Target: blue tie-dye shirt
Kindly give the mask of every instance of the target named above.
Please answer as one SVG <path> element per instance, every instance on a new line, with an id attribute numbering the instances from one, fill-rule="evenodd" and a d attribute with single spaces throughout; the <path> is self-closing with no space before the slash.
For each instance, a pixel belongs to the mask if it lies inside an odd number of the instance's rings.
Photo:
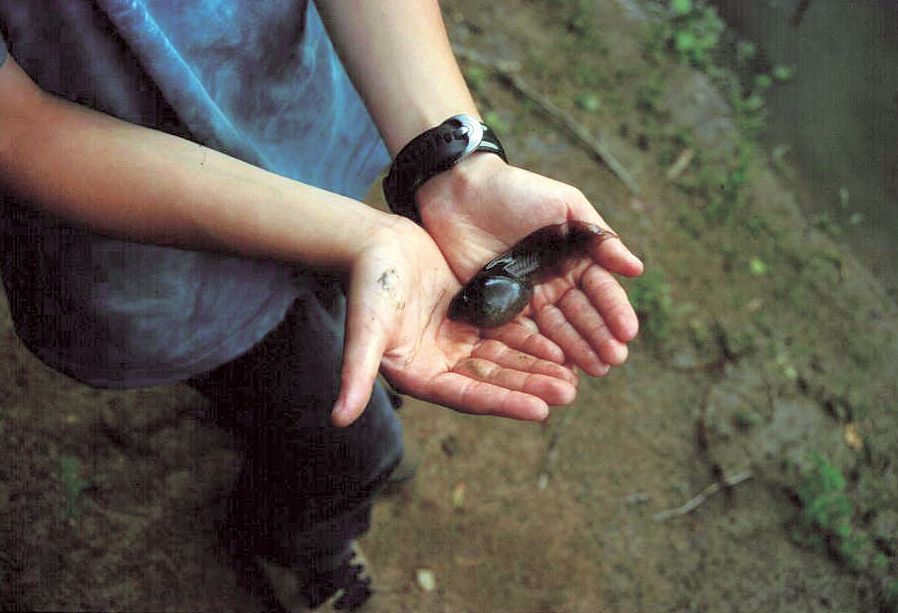
<path id="1" fill-rule="evenodd" d="M 7 46 L 10 54 L 43 89 L 132 122 L 181 135 L 282 175 L 360 199 L 389 159 L 383 143 L 337 58 L 313 4 L 297 0 L 0 0 L 0 64 Z M 99 386 L 136 386 L 176 381 L 215 367 L 250 348 L 279 322 L 304 282 L 294 271 L 277 263 L 145 245 L 107 238 L 41 215 L 34 207 L 0 191 L 2 202 L 2 274 L 19 336 L 46 363 L 80 380 Z"/>

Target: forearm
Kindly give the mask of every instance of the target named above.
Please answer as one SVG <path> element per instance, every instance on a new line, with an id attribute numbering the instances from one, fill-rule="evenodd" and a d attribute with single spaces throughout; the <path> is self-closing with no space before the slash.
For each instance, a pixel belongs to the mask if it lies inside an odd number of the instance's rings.
<path id="1" fill-rule="evenodd" d="M 0 122 L 0 186 L 34 202 L 46 212 L 106 234 L 149 243 L 230 253 L 329 268 L 348 266 L 360 237 L 389 222 L 389 217 L 361 203 L 275 175 L 189 141 L 163 133 L 138 127 L 34 91 L 25 104 L 7 104 Z M 8 74 L 18 68 L 6 65 L 0 73 L 0 80 L 26 77 Z"/>
<path id="2" fill-rule="evenodd" d="M 318 0 L 317 5 L 333 41 L 351 78 L 363 97 L 393 156 L 412 138 L 453 115 L 461 113 L 477 115 L 476 106 L 460 72 L 449 43 L 437 0 L 367 0 L 360 2 L 344 0 Z"/>

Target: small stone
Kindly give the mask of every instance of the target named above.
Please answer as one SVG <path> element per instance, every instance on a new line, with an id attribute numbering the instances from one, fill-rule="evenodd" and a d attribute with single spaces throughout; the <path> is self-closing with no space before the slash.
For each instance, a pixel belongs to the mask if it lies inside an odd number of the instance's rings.
<path id="1" fill-rule="evenodd" d="M 461 509 L 464 505 L 465 500 L 466 486 L 464 482 L 457 482 L 453 488 L 451 494 L 452 506 L 457 509 Z"/>
<path id="2" fill-rule="evenodd" d="M 431 592 L 436 589 L 436 583 L 433 571 L 426 569 L 418 569 L 416 572 L 417 583 L 424 591 Z"/>
<path id="3" fill-rule="evenodd" d="M 855 423 L 848 423 L 844 425 L 843 436 L 843 440 L 848 447 L 854 450 L 860 450 L 863 446 L 863 439 Z"/>

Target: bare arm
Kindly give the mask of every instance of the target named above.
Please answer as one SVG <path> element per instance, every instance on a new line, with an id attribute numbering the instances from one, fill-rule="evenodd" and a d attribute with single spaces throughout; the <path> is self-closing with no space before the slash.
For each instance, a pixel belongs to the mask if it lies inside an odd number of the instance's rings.
<path id="1" fill-rule="evenodd" d="M 416 135 L 457 113 L 476 114 L 476 108 L 451 51 L 437 0 L 318 0 L 317 5 L 351 78 L 360 91 L 393 155 Z M 495 155 L 480 152 L 428 181 L 417 193 L 417 205 L 424 224 L 459 279 L 468 280 L 482 265 L 540 226 L 575 220 L 610 227 L 581 193 L 570 186 L 506 165 Z M 642 263 L 617 239 L 602 243 L 561 277 L 537 288 L 530 309 L 519 324 L 530 330 L 535 326 L 563 349 L 567 359 L 591 375 L 601 375 L 627 359 L 627 344 L 637 334 L 638 322 L 626 294 L 611 273 L 635 276 L 642 272 Z"/>
<path id="2" fill-rule="evenodd" d="M 327 268 L 345 273 L 348 304 L 341 388 L 333 416 L 334 424 L 348 425 L 365 409 L 379 368 L 396 384 L 413 395 L 463 411 L 532 420 L 545 418 L 549 404 L 569 403 L 575 393 L 572 372 L 555 362 L 550 341 L 517 336 L 502 342 L 460 332 L 457 325 L 445 319 L 449 298 L 459 287 L 437 246 L 421 229 L 407 220 L 380 212 L 354 200 L 288 180 L 177 137 L 141 128 L 54 98 L 40 91 L 10 57 L 0 69 L 0 186 L 30 199 L 43 211 L 110 235 L 158 244 L 221 251 Z"/>
<path id="3" fill-rule="evenodd" d="M 61 100 L 41 91 L 9 56 L 0 71 L 0 185 L 38 204 L 45 212 L 81 224 L 99 232 L 137 241 L 195 249 L 214 250 L 316 266 L 346 268 L 360 246 L 360 237 L 369 236 L 374 229 L 393 223 L 390 217 L 356 201 L 278 176 L 175 136 L 139 127 Z"/>
<path id="4" fill-rule="evenodd" d="M 362 95 L 393 156 L 412 138 L 453 115 L 463 113 L 477 116 L 477 109 L 454 58 L 437 0 L 367 0 L 360 2 L 340 0 L 318 0 L 317 6 L 350 76 Z"/>

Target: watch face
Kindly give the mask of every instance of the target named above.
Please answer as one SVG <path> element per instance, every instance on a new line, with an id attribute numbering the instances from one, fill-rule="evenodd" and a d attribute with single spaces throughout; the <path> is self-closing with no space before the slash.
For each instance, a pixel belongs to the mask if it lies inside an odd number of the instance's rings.
<path id="1" fill-rule="evenodd" d="M 473 153 L 481 143 L 484 134 L 482 124 L 475 118 L 469 115 L 462 114 L 451 117 L 448 121 L 452 121 L 457 122 L 460 126 L 458 135 L 466 135 L 468 140 L 465 150 L 461 153 L 461 159 Z"/>

